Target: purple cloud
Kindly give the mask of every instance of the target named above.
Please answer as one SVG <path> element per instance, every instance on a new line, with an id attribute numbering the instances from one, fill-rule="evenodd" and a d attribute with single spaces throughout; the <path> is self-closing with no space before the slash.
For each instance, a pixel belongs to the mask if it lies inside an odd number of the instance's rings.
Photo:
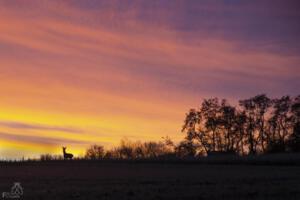
<path id="1" fill-rule="evenodd" d="M 84 131 L 80 129 L 68 127 L 56 126 L 47 125 L 35 124 L 24 123 L 20 122 L 6 121 L 0 121 L 0 126 L 5 127 L 17 129 L 31 129 L 45 131 L 56 131 L 74 133 L 83 133 Z"/>
<path id="2" fill-rule="evenodd" d="M 22 135 L 11 133 L 4 132 L 0 132 L 0 137 L 1 139 L 10 140 L 16 142 L 23 142 L 39 144 L 48 145 L 53 145 L 58 146 L 64 144 L 79 144 L 84 145 L 89 144 L 88 142 L 77 140 L 70 139 L 64 138 L 54 138 L 37 136 L 27 135 Z"/>

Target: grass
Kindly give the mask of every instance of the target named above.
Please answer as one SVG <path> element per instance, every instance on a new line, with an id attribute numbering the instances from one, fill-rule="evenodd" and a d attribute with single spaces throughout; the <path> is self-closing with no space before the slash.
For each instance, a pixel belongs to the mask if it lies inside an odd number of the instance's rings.
<path id="1" fill-rule="evenodd" d="M 35 161 L 13 162 L 4 162 L 0 163 L 0 192 L 5 191 L 10 191 L 13 182 L 20 182 L 25 191 L 22 199 L 113 199 L 146 199 L 248 199 L 300 199 L 300 166 L 296 158 L 299 155 L 269 155 L 271 156 L 236 158 L 235 162 L 233 158 L 208 158 L 200 160 L 163 161 L 159 160 L 153 161 L 81 161 L 51 161 L 39 162 Z"/>

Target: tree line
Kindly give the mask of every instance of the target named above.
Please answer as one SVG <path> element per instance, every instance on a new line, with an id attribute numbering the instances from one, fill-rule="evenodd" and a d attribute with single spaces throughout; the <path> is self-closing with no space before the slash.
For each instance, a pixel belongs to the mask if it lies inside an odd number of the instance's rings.
<path id="1" fill-rule="evenodd" d="M 186 133 L 186 143 L 192 146 L 196 146 L 197 150 L 200 154 L 208 154 L 216 152 L 234 153 L 239 155 L 271 153 L 280 152 L 300 152 L 300 95 L 295 97 L 286 96 L 276 99 L 272 99 L 263 94 L 239 101 L 239 106 L 233 106 L 225 99 L 220 100 L 217 98 L 204 99 L 198 109 L 192 109 L 187 113 L 182 130 Z"/>
<path id="2" fill-rule="evenodd" d="M 142 159 L 165 158 L 176 158 L 231 154 L 234 155 L 248 155 L 289 152 L 300 152 L 300 95 L 295 97 L 283 96 L 280 98 L 272 99 L 263 94 L 246 99 L 240 100 L 236 106 L 231 105 L 226 99 L 211 98 L 202 100 L 199 108 L 189 110 L 185 117 L 182 130 L 185 135 L 185 139 L 176 144 L 168 137 L 163 138 L 163 141 L 155 142 L 156 141 L 142 142 L 138 141 L 134 142 L 126 139 L 121 140 L 120 145 L 110 150 L 105 150 L 103 146 L 94 144 L 87 149 L 83 159 Z M 47 154 L 41 156 L 41 160 L 50 160 L 60 158 Z"/>

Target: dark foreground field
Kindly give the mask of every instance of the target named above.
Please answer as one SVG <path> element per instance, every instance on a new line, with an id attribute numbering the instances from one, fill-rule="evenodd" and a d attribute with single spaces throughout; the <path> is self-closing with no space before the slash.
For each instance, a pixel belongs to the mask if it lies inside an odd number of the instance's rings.
<path id="1" fill-rule="evenodd" d="M 139 199 L 143 200 L 152 199 L 210 199 L 268 199 L 272 200 L 279 199 L 300 199 L 300 168 L 296 165 L 291 166 L 279 165 L 246 165 L 196 164 L 183 164 L 175 163 L 171 164 L 155 163 L 112 163 L 90 162 L 46 162 L 44 163 L 35 163 L 7 164 L 0 166 L 0 192 L 5 191 L 9 191 L 14 182 L 20 182 L 23 188 L 24 192 L 22 199 L 91 199 Z"/>

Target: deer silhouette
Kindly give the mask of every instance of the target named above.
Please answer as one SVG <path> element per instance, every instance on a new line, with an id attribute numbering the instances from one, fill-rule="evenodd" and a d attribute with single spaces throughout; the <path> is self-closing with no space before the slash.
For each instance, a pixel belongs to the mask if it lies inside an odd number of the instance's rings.
<path id="1" fill-rule="evenodd" d="M 67 153 L 66 150 L 67 148 L 66 147 L 62 147 L 63 151 L 63 152 L 64 159 L 72 159 L 73 158 L 73 154 Z"/>

